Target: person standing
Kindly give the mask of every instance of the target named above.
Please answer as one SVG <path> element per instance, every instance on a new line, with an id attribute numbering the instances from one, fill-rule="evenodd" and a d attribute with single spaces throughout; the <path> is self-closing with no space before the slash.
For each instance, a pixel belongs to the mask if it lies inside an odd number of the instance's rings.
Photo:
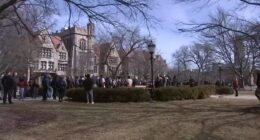
<path id="1" fill-rule="evenodd" d="M 24 96 L 26 85 L 25 79 L 24 78 L 20 78 L 18 85 L 19 89 L 19 93 L 20 97 L 19 100 L 24 100 Z"/>
<path id="2" fill-rule="evenodd" d="M 42 101 L 46 101 L 47 99 L 48 90 L 50 86 L 50 82 L 49 78 L 47 74 L 45 74 L 42 80 L 42 84 L 43 90 L 42 97 L 43 97 Z"/>
<path id="3" fill-rule="evenodd" d="M 133 83 L 133 81 L 130 76 L 128 76 L 127 83 L 127 87 L 132 87 Z"/>
<path id="4" fill-rule="evenodd" d="M 233 82 L 233 88 L 235 91 L 235 95 L 237 98 L 238 94 L 239 82 L 236 76 L 235 79 Z"/>
<path id="5" fill-rule="evenodd" d="M 88 105 L 91 101 L 91 104 L 94 104 L 93 89 L 93 85 L 94 87 L 93 81 L 88 73 L 85 77 L 86 77 L 86 78 L 83 84 L 84 86 L 85 91 L 86 93 L 86 97 L 87 103 Z"/>
<path id="6" fill-rule="evenodd" d="M 36 81 L 36 79 L 33 79 L 32 81 L 31 88 L 32 98 L 35 99 L 36 99 L 36 98 L 38 94 L 38 90 L 39 86 Z"/>
<path id="7" fill-rule="evenodd" d="M 0 78 L 0 100 L 4 99 L 3 98 L 3 90 L 2 79 L 4 75 L 1 75 Z"/>
<path id="8" fill-rule="evenodd" d="M 17 92 L 19 79 L 18 74 L 19 73 L 15 72 L 13 74 L 13 78 L 15 83 L 13 93 L 12 93 L 14 98 L 16 99 L 17 98 L 16 95 Z"/>
<path id="9" fill-rule="evenodd" d="M 132 86 L 135 87 L 137 84 L 138 86 L 138 80 L 136 76 L 135 76 L 133 80 Z"/>
<path id="10" fill-rule="evenodd" d="M 100 75 L 99 83 L 99 87 L 105 88 L 105 77 L 104 79 L 103 75 Z"/>
<path id="11" fill-rule="evenodd" d="M 8 97 L 9 104 L 12 104 L 12 95 L 14 91 L 13 91 L 15 86 L 15 82 L 12 76 L 11 77 L 11 72 L 7 72 L 6 74 L 2 79 L 2 84 L 4 89 L 3 104 L 4 104 L 6 103 L 7 95 Z"/>
<path id="12" fill-rule="evenodd" d="M 195 81 L 190 75 L 189 83 L 190 87 L 194 87 L 195 85 Z"/>
<path id="13" fill-rule="evenodd" d="M 51 82 L 51 86 L 53 90 L 53 95 L 52 96 L 54 100 L 56 100 L 56 96 L 58 91 L 58 79 L 57 75 L 55 75 L 52 80 Z"/>
<path id="14" fill-rule="evenodd" d="M 64 77 L 60 77 L 57 84 L 58 86 L 57 85 L 58 89 L 59 97 L 59 102 L 62 102 L 64 97 L 67 86 L 67 83 L 65 77 L 63 78 Z"/>

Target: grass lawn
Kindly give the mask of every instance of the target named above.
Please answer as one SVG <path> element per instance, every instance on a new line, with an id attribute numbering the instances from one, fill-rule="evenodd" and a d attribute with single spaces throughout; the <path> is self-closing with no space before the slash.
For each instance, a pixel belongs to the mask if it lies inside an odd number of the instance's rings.
<path id="1" fill-rule="evenodd" d="M 62 103 L 54 102 L 45 102 L 35 101 L 17 102 L 12 105 L 4 105 L 0 104 L 0 139 L 7 140 L 49 140 L 56 139 L 68 140 L 66 139 L 79 140 L 87 139 L 108 140 L 140 139 L 149 140 L 155 139 L 162 140 L 167 139 L 172 140 L 176 139 L 183 140 L 203 140 L 207 139 L 212 140 L 219 140 L 223 139 L 230 140 L 259 140 L 260 136 L 260 102 L 252 100 L 241 100 L 215 99 L 205 99 L 207 100 L 187 101 L 140 103 L 119 103 L 99 104 L 89 105 L 84 103 L 66 102 Z"/>

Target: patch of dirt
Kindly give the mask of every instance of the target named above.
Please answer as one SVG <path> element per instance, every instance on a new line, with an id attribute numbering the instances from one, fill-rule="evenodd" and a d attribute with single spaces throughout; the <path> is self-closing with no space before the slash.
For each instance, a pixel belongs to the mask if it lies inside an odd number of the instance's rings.
<path id="1" fill-rule="evenodd" d="M 0 116 L 0 133 L 2 133 L 15 130 L 16 129 L 25 129 L 41 125 L 54 120 L 57 118 L 57 115 L 50 113 L 39 112 L 31 111 L 7 111 L 9 112 L 1 113 Z"/>

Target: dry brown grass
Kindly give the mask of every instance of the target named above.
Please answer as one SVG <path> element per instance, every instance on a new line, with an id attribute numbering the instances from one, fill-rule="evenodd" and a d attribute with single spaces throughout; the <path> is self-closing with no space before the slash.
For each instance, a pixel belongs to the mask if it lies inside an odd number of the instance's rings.
<path id="1" fill-rule="evenodd" d="M 210 99 L 205 100 L 191 101 L 160 102 L 146 103 L 120 103 L 102 104 L 88 105 L 84 103 L 63 102 L 65 103 L 49 102 L 31 101 L 16 103 L 12 105 L 0 105 L 0 139 L 9 140 L 50 140 L 55 139 L 70 140 L 81 140 L 85 139 L 110 140 L 139 139 L 150 140 L 155 139 L 162 140 L 166 139 L 173 140 L 177 139 L 184 140 L 194 139 L 202 140 L 206 139 L 215 140 L 224 139 L 228 140 L 232 139 L 241 140 L 256 140 L 260 138 L 260 106 L 258 101 L 244 100 Z"/>

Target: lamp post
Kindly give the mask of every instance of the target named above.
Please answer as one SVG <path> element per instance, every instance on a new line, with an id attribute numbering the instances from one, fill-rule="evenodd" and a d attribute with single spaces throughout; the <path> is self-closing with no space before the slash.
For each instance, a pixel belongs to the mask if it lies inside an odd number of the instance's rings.
<path id="1" fill-rule="evenodd" d="M 148 50 L 150 54 L 151 58 L 150 56 L 151 66 L 151 85 L 152 83 L 151 87 L 152 85 L 151 89 L 151 93 L 153 93 L 154 85 L 154 79 L 153 74 L 154 76 L 153 72 L 154 74 L 153 65 L 153 57 L 155 50 L 156 47 L 154 43 L 152 42 L 154 41 L 150 41 L 148 44 Z"/>

